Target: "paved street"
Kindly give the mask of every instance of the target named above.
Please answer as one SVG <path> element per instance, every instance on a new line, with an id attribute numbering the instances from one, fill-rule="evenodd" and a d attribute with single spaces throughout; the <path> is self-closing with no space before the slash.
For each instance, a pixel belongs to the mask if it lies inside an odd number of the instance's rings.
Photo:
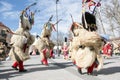
<path id="1" fill-rule="evenodd" d="M 61 57 L 57 57 L 57 55 L 55 59 L 49 59 L 49 66 L 45 66 L 41 64 L 40 60 L 39 55 L 33 55 L 32 54 L 31 59 L 30 59 L 24 62 L 25 67 L 28 71 L 24 73 L 21 73 L 12 69 L 11 67 L 12 63 L 12 61 L 4 61 L 0 62 L 0 80 L 120 80 L 120 56 L 113 56 L 112 58 L 108 59 L 104 59 L 104 65 L 102 70 L 98 72 L 98 76 L 91 76 L 86 74 L 86 70 L 84 68 L 83 71 L 83 75 L 80 75 L 77 71 L 76 65 L 75 67 L 70 60 L 64 60 L 61 55 Z"/>

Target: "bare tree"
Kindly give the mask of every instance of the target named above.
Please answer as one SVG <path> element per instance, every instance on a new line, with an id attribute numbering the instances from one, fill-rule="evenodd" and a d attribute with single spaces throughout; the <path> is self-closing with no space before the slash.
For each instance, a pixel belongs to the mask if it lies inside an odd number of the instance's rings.
<path id="1" fill-rule="evenodd" d="M 98 10 L 97 8 L 96 20 L 97 19 L 98 32 L 101 34 L 104 33 L 102 34 L 106 34 L 105 26 L 104 26 L 103 22 L 104 22 L 103 18 L 101 14 L 101 9 Z"/>
<path id="2" fill-rule="evenodd" d="M 107 4 L 101 5 L 103 6 L 101 12 L 99 12 L 103 15 L 102 16 L 103 23 L 105 23 L 109 24 L 109 27 L 107 29 L 109 30 L 106 30 L 110 32 L 106 34 L 112 35 L 110 34 L 112 34 L 113 37 L 120 37 L 120 1 L 116 0 L 110 0 L 110 2 L 105 3 Z M 118 34 L 115 34 L 116 33 Z"/>
<path id="3" fill-rule="evenodd" d="M 58 34 L 58 45 L 62 45 L 64 41 L 65 33 L 59 31 Z M 53 33 L 52 35 L 52 39 L 57 46 L 57 38 L 56 33 Z"/>

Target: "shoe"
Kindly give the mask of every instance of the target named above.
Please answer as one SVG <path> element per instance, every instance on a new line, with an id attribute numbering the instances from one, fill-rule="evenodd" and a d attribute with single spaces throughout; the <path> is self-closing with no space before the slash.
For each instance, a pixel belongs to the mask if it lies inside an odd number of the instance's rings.
<path id="1" fill-rule="evenodd" d="M 18 70 L 18 68 L 13 66 L 12 67 L 13 69 Z"/>
<path id="2" fill-rule="evenodd" d="M 76 65 L 76 61 L 73 61 L 73 65 Z"/>
<path id="3" fill-rule="evenodd" d="M 81 69 L 79 69 L 78 67 L 78 71 L 81 75 L 82 73 Z"/>
<path id="4" fill-rule="evenodd" d="M 23 70 L 19 70 L 19 72 L 27 72 L 27 70 L 25 69 Z"/>
<path id="5" fill-rule="evenodd" d="M 43 61 L 41 61 L 42 66 L 43 65 Z"/>
<path id="6" fill-rule="evenodd" d="M 88 75 L 97 76 L 97 74 L 93 73 L 87 73 Z"/>
<path id="7" fill-rule="evenodd" d="M 41 62 L 42 66 L 43 65 L 49 66 L 48 65 L 47 59 L 43 59 Z"/>

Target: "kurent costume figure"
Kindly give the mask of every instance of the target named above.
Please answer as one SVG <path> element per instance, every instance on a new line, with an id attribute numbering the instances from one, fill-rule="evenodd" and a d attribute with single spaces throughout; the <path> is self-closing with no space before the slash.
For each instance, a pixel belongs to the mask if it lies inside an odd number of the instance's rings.
<path id="1" fill-rule="evenodd" d="M 95 20 L 95 16 L 89 13 L 90 12 L 85 12 L 85 15 L 84 13 L 86 20 L 83 19 L 83 16 L 82 18 L 83 26 L 82 28 L 80 24 L 76 24 L 75 26 L 72 26 L 71 30 L 74 35 L 73 34 L 73 38 L 71 42 L 71 45 L 69 46 L 70 48 L 69 47 L 70 51 L 69 49 L 71 56 L 71 58 L 73 62 L 78 68 L 79 73 L 82 74 L 82 73 L 81 69 L 83 68 L 87 69 L 87 74 L 91 75 L 93 74 L 93 70 L 96 66 L 98 71 L 99 70 L 101 69 L 103 65 L 103 61 L 102 57 L 99 53 L 102 47 L 103 42 L 101 37 L 95 32 L 97 29 Z M 85 21 L 86 21 L 87 25 L 86 27 L 84 20 Z M 78 26 L 77 27 L 77 28 L 74 27 Z M 74 23 L 75 25 L 75 22 Z"/>
<path id="2" fill-rule="evenodd" d="M 48 60 L 46 60 L 52 56 L 50 56 L 51 50 L 53 50 L 54 45 L 55 45 L 50 39 L 53 29 L 55 29 L 54 26 L 54 24 L 50 23 L 52 17 L 51 16 L 48 22 L 44 24 L 43 29 L 41 33 L 40 37 L 38 37 L 34 44 L 34 45 L 38 50 L 40 53 L 41 63 L 45 65 L 48 65 Z"/>
<path id="3" fill-rule="evenodd" d="M 11 39 L 11 43 L 12 47 L 9 53 L 9 55 L 14 62 L 12 66 L 12 68 L 16 69 L 14 70 L 19 70 L 19 72 L 25 72 L 28 70 L 24 69 L 24 67 L 23 62 L 28 59 L 30 58 L 29 53 L 28 53 L 30 45 L 34 42 L 34 36 L 30 34 L 29 30 L 30 31 L 32 27 L 32 26 L 34 23 L 34 13 L 32 12 L 29 13 L 31 14 L 26 14 L 27 9 L 26 9 L 22 11 L 20 15 L 20 17 L 19 28 L 16 30 Z"/>

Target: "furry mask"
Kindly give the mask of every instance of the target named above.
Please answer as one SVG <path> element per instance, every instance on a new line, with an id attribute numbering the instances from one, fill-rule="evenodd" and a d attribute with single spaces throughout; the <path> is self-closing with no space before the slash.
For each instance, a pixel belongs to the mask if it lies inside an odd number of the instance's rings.
<path id="1" fill-rule="evenodd" d="M 83 26 L 80 24 L 76 22 L 73 22 L 72 26 L 70 28 L 71 32 L 72 30 L 73 36 L 78 36 L 79 34 L 79 29 L 83 29 Z"/>
<path id="2" fill-rule="evenodd" d="M 26 12 L 26 11 L 23 10 L 21 13 L 20 18 L 20 24 L 19 22 L 20 26 L 18 27 L 21 27 L 25 30 L 31 30 L 32 26 L 34 23 L 34 13 L 32 11 L 29 16 Z"/>
<path id="3" fill-rule="evenodd" d="M 41 37 L 47 37 L 47 38 L 51 37 L 51 32 L 53 31 L 54 25 L 52 23 L 48 22 L 45 24 L 44 25 L 43 29 L 41 33 Z"/>

